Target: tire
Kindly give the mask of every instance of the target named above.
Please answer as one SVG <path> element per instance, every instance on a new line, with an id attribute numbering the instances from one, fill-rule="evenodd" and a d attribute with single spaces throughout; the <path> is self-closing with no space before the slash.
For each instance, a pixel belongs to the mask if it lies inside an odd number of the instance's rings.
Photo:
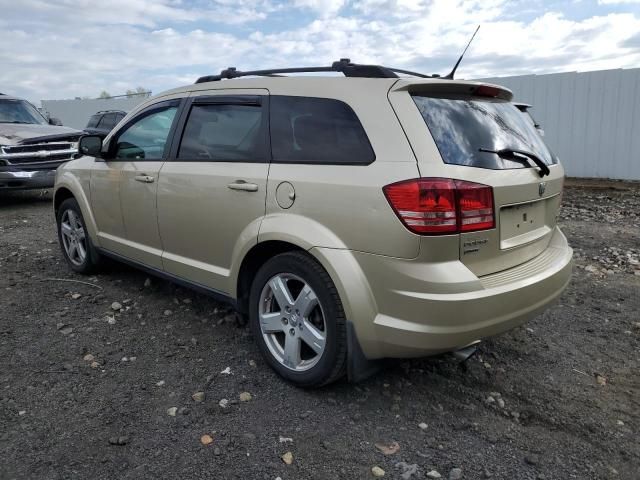
<path id="1" fill-rule="evenodd" d="M 266 362 L 282 377 L 297 386 L 310 388 L 323 386 L 338 380 L 346 373 L 347 349 L 346 319 L 338 293 L 331 279 L 322 266 L 306 253 L 298 252 L 288 252 L 273 257 L 260 268 L 252 284 L 250 295 L 249 318 L 250 327 Z M 280 306 L 281 301 L 286 307 Z"/>
<path id="2" fill-rule="evenodd" d="M 57 217 L 57 222 L 58 238 L 63 256 L 72 270 L 82 274 L 88 274 L 96 271 L 101 262 L 101 258 L 92 243 L 89 235 L 79 206 L 77 202 L 74 198 L 70 198 L 62 202 L 58 210 Z M 72 246 L 75 242 L 75 248 Z"/>

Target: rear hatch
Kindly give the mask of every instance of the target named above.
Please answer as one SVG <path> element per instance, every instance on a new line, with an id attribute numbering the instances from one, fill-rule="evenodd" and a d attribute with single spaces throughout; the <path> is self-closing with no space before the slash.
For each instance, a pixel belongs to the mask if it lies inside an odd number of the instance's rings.
<path id="1" fill-rule="evenodd" d="M 492 228 L 459 234 L 459 258 L 474 274 L 481 276 L 504 270 L 526 262 L 546 249 L 552 236 L 560 203 L 564 172 L 558 161 L 529 120 L 511 103 L 512 93 L 504 88 L 472 82 L 456 82 L 444 80 L 424 81 L 401 80 L 390 92 L 389 98 L 403 125 L 416 154 L 421 177 L 449 178 L 482 184 L 492 187 L 494 224 Z M 429 249 L 429 236 L 421 244 Z"/>

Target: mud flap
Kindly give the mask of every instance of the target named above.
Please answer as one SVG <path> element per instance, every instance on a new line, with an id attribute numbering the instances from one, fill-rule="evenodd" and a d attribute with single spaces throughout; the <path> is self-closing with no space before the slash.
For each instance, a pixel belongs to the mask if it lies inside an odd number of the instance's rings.
<path id="1" fill-rule="evenodd" d="M 347 364 L 347 376 L 349 382 L 356 383 L 364 380 L 377 373 L 382 368 L 382 360 L 370 360 L 366 358 L 359 344 L 352 322 L 347 321 L 347 328 L 348 353 Z"/>

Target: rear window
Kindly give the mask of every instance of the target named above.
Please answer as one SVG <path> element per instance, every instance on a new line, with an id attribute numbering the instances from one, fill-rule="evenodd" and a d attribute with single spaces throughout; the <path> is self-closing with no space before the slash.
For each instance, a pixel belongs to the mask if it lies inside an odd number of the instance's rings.
<path id="1" fill-rule="evenodd" d="M 272 153 L 274 162 L 338 164 L 368 164 L 374 161 L 375 156 L 365 132 L 355 112 L 344 102 L 333 99 L 287 96 L 270 96 Z"/>
<path id="2" fill-rule="evenodd" d="M 413 95 L 413 99 L 434 139 L 436 144 L 445 163 L 491 169 L 527 168 L 526 164 L 503 158 L 494 153 L 478 151 L 480 148 L 493 150 L 514 149 L 525 151 L 535 154 L 547 164 L 556 164 L 557 160 L 547 147 L 531 121 L 510 102 L 500 100 L 476 97 L 444 98 Z"/>

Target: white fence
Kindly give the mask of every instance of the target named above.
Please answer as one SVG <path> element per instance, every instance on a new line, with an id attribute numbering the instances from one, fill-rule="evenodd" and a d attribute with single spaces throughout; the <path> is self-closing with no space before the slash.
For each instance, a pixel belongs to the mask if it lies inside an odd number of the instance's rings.
<path id="1" fill-rule="evenodd" d="M 59 118 L 65 126 L 80 129 L 85 128 L 90 117 L 98 111 L 109 110 L 121 110 L 128 112 L 140 103 L 145 100 L 144 96 L 135 96 L 131 98 L 90 99 L 68 100 L 41 100 L 43 109 L 52 117 Z"/>
<path id="2" fill-rule="evenodd" d="M 640 68 L 586 72 L 490 78 L 481 80 L 506 86 L 514 92 L 515 100 L 533 105 L 531 112 L 544 129 L 546 142 L 559 157 L 566 170 L 568 176 L 640 180 Z"/>

